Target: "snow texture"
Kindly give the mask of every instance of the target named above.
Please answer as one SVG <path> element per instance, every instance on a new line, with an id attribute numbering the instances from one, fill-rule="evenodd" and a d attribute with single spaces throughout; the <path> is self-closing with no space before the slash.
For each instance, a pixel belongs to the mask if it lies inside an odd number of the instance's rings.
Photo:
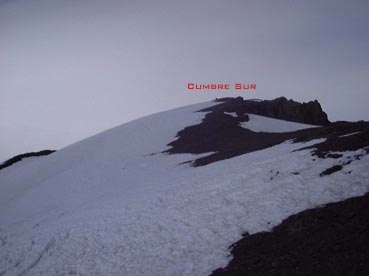
<path id="1" fill-rule="evenodd" d="M 305 209 L 363 194 L 369 190 L 369 155 L 364 156 L 361 160 L 354 160 L 340 171 L 324 177 L 319 177 L 320 172 L 336 164 L 338 159 L 317 159 L 309 154 L 310 150 L 293 151 L 323 141 L 323 139 L 297 144 L 286 142 L 273 147 L 195 168 L 183 162 L 196 157 L 190 154 L 170 155 L 159 153 L 167 149 L 167 144 L 175 139 L 176 133 L 184 127 L 200 123 L 206 113 L 196 111 L 217 103 L 207 102 L 156 114 L 125 124 L 67 147 L 51 155 L 31 160 L 26 164 L 21 162 L 0 172 L 0 275 L 207 275 L 220 266 L 226 266 L 230 259 L 229 246 L 241 238 L 246 231 L 253 233 L 269 230 L 289 216 Z M 284 122 L 252 115 L 251 127 L 260 131 L 275 131 L 285 126 Z M 344 152 L 342 160 L 361 152 Z M 287 123 L 297 128 L 301 124 Z M 273 128 L 272 122 L 279 125 Z"/>
<path id="2" fill-rule="evenodd" d="M 339 138 L 347 137 L 350 136 L 355 135 L 360 133 L 362 132 L 355 132 L 353 133 L 347 134 L 339 136 Z"/>
<path id="3" fill-rule="evenodd" d="M 308 128 L 316 127 L 318 126 L 304 124 L 300 123 L 292 122 L 276 119 L 266 117 L 257 115 L 249 114 L 249 121 L 241 123 L 241 126 L 255 132 L 264 132 L 275 133 L 290 132 Z"/>
<path id="4" fill-rule="evenodd" d="M 224 112 L 224 114 L 229 115 L 233 117 L 237 117 L 239 116 L 235 113 L 237 112 Z"/>
<path id="5" fill-rule="evenodd" d="M 264 100 L 258 99 L 247 99 L 250 101 L 261 102 Z"/>

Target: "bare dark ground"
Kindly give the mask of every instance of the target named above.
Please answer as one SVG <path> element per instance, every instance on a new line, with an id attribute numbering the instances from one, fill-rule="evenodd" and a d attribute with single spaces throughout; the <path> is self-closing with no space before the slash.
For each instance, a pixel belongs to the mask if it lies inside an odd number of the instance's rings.
<path id="1" fill-rule="evenodd" d="M 220 268 L 213 272 L 212 276 L 233 276 L 237 275 L 248 276 L 280 276 L 284 275 L 305 276 L 369 276 L 369 193 L 364 196 L 353 198 L 337 203 L 328 204 L 324 207 L 304 211 L 288 218 L 270 232 L 259 233 L 245 237 L 236 243 L 232 250 L 234 258 L 226 268 Z"/>
<path id="2" fill-rule="evenodd" d="M 48 155 L 56 151 L 54 150 L 41 150 L 43 151 L 35 152 L 31 152 L 18 155 L 11 158 L 1 164 L 0 165 L 0 170 L 1 170 L 14 164 L 21 161 L 22 159 L 31 157 L 42 156 Z"/>
<path id="3" fill-rule="evenodd" d="M 333 151 L 350 151 L 359 149 L 369 147 L 369 122 L 335 122 L 333 123 L 325 122 L 325 126 L 292 132 L 278 133 L 273 133 L 253 132 L 238 125 L 242 122 L 248 121 L 247 108 L 244 107 L 247 100 L 227 98 L 219 104 L 209 108 L 199 111 L 207 111 L 205 118 L 200 124 L 187 127 L 177 133 L 178 139 L 168 144 L 171 148 L 165 152 L 172 154 L 179 153 L 189 153 L 198 154 L 210 152 L 216 153 L 192 161 L 194 166 L 201 166 L 247 153 L 267 148 L 281 143 L 288 140 L 292 140 L 295 142 L 306 142 L 315 139 L 322 138 L 326 138 L 325 142 L 316 144 L 309 148 L 315 148 L 314 154 L 321 158 L 335 158 L 340 157 L 329 152 Z M 275 99 L 276 103 L 270 113 L 274 114 L 274 118 L 280 119 L 277 114 L 271 112 L 275 109 L 279 111 L 278 104 L 281 100 Z M 304 114 L 305 121 L 311 121 L 314 119 L 306 117 L 306 109 L 300 111 Z M 235 112 L 237 117 L 225 114 L 224 112 Z M 288 117 L 291 121 L 293 114 L 297 113 L 296 117 L 299 117 L 298 110 Z M 357 134 L 344 137 L 339 136 L 359 132 Z M 270 101 L 266 101 L 266 108 L 271 105 Z M 324 117 L 325 113 L 321 111 L 320 117 Z M 262 105 L 259 105 L 259 114 L 262 109 Z"/>

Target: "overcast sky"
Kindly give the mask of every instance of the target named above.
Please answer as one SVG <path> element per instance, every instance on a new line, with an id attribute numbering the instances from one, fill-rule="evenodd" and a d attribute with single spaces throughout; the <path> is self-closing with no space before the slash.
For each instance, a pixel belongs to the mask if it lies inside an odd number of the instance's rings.
<path id="1" fill-rule="evenodd" d="M 0 161 L 24 152 L 46 149 L 57 149 L 106 129 L 148 114 L 218 97 L 240 95 L 246 98 L 272 99 L 281 95 L 300 101 L 319 100 L 331 120 L 369 120 L 369 1 L 313 0 L 300 1 L 192 0 L 181 1 L 55 0 L 0 0 Z M 212 82 L 250 82 L 258 84 L 256 91 L 191 92 L 186 89 L 187 82 L 207 83 Z"/>

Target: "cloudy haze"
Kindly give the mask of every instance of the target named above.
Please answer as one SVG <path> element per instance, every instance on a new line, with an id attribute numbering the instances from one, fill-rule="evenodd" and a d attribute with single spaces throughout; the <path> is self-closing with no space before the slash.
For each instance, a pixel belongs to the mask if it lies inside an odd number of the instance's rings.
<path id="1" fill-rule="evenodd" d="M 201 1 L 190 1 L 46 0 L 0 0 L 0 161 L 23 152 L 47 149 L 57 149 L 101 131 L 148 114 L 218 97 L 240 95 L 246 98 L 271 99 L 282 95 L 300 101 L 319 100 L 331 120 L 369 120 L 368 104 L 369 100 L 369 4 L 368 0 L 346 1 L 221 1 L 217 0 Z M 257 91 L 249 92 L 226 91 L 220 92 L 191 92 L 186 89 L 187 82 L 206 83 L 211 82 L 252 82 L 257 84 Z"/>

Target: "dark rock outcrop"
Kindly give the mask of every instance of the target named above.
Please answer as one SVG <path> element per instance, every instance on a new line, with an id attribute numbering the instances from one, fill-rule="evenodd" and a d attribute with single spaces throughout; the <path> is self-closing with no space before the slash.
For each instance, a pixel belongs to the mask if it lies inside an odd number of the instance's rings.
<path id="1" fill-rule="evenodd" d="M 249 117 L 245 111 L 245 106 L 249 106 L 248 102 L 240 98 L 226 98 L 217 100 L 220 104 L 201 110 L 209 112 L 200 124 L 187 127 L 177 133 L 178 139 L 167 145 L 172 147 L 165 152 L 172 154 L 181 153 L 189 153 L 198 154 L 212 152 L 214 153 L 204 157 L 196 159 L 191 163 L 195 166 L 203 166 L 221 160 L 234 157 L 239 155 L 273 146 L 281 143 L 287 140 L 293 140 L 296 142 L 306 142 L 314 139 L 325 138 L 325 141 L 316 144 L 309 148 L 315 148 L 313 154 L 321 158 L 331 157 L 331 151 L 340 151 L 355 150 L 369 146 L 369 122 L 340 122 L 330 123 L 326 121 L 326 126 L 305 129 L 292 132 L 276 133 L 254 132 L 248 129 L 241 127 L 239 123 L 248 121 Z M 255 101 L 250 105 L 255 107 L 254 112 L 264 116 L 275 117 L 287 116 L 292 122 L 294 112 L 285 112 L 283 107 L 285 102 L 291 102 L 282 97 L 272 101 Z M 313 122 L 315 117 L 306 114 L 312 114 L 313 110 L 317 109 L 321 110 L 319 103 L 310 102 L 312 107 L 304 107 L 304 104 L 297 104 L 299 112 L 296 113 L 297 118 L 305 111 L 304 120 Z M 321 119 L 326 117 L 324 112 L 317 112 L 316 117 Z M 226 114 L 226 112 L 236 113 L 236 116 Z M 265 105 L 253 105 L 265 102 Z M 279 113 L 272 110 L 280 110 Z M 347 134 L 357 133 L 354 135 L 347 135 Z M 291 104 L 295 106 L 296 101 Z M 261 107 L 265 106 L 265 110 Z"/>
<path id="2" fill-rule="evenodd" d="M 314 154 L 321 158 L 329 157 L 329 151 L 339 152 L 348 151 L 353 151 L 367 147 L 369 147 L 369 122 L 360 121 L 356 122 L 348 122 L 340 121 L 332 123 L 328 126 L 319 128 L 315 128 L 307 129 L 301 131 L 302 134 L 294 141 L 297 142 L 306 142 L 315 139 L 326 138 L 326 141 L 307 148 L 315 148 Z"/>
<path id="3" fill-rule="evenodd" d="M 274 118 L 289 121 L 307 124 L 325 126 L 329 124 L 328 116 L 322 109 L 320 104 L 317 100 L 306 103 L 300 103 L 292 100 L 288 100 L 284 97 L 280 97 L 273 100 L 265 100 L 261 101 L 249 100 L 244 100 L 240 97 L 236 98 L 225 98 L 219 99 L 216 101 L 229 103 L 233 106 L 237 106 L 240 113 L 249 113 Z"/>
<path id="4" fill-rule="evenodd" d="M 318 208 L 304 211 L 288 218 L 270 232 L 266 232 L 249 235 L 245 234 L 243 239 L 232 246 L 233 259 L 227 267 L 218 269 L 211 276 L 264 276 L 271 275 L 280 276 L 285 275 L 308 276 L 344 276 L 348 275 L 363 276 L 369 275 L 369 193 L 364 196 L 353 198 L 338 203 L 334 203 Z"/>
<path id="5" fill-rule="evenodd" d="M 31 152 L 18 155 L 11 158 L 0 164 L 0 170 L 1 170 L 14 164 L 20 161 L 25 158 L 48 155 L 56 151 L 54 150 L 43 150 L 41 151 L 35 152 Z"/>
<path id="6" fill-rule="evenodd" d="M 213 112 L 207 114 L 201 124 L 187 127 L 180 131 L 177 135 L 178 139 L 168 144 L 171 148 L 165 152 L 172 154 L 181 153 L 189 153 L 198 154 L 210 152 L 214 153 L 204 157 L 196 159 L 191 163 L 195 166 L 203 166 L 218 161 L 230 158 L 246 153 L 259 150 L 281 143 L 286 140 L 291 139 L 295 137 L 293 133 L 257 133 L 239 126 L 240 122 L 248 120 L 247 114 L 241 117 L 234 117 L 226 114 L 216 108 Z"/>

